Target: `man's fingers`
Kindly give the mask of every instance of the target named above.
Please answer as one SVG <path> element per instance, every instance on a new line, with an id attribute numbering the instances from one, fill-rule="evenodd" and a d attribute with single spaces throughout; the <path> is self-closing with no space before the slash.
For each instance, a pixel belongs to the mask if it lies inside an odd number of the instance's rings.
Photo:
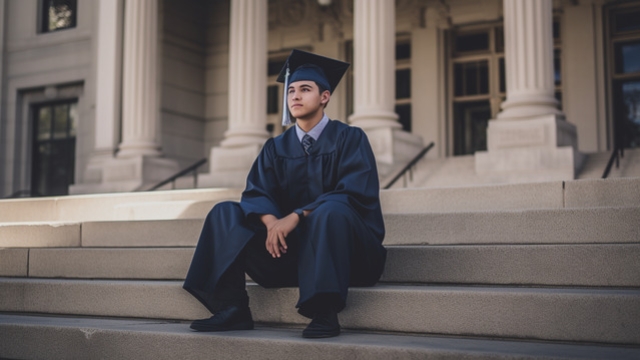
<path id="1" fill-rule="evenodd" d="M 281 252 L 286 253 L 287 247 L 288 249 L 284 236 L 283 236 L 279 238 L 279 242 L 280 250 Z"/>
<path id="2" fill-rule="evenodd" d="M 273 232 L 269 240 L 270 244 L 271 251 L 270 252 L 273 258 L 279 258 L 280 256 L 280 252 L 278 244 L 278 234 Z"/>
<path id="3" fill-rule="evenodd" d="M 288 247 L 286 241 L 286 235 L 283 231 L 271 228 L 272 229 L 268 229 L 267 239 L 265 245 L 267 250 L 273 258 L 278 258 L 282 256 L 280 255 L 287 252 Z"/>
<path id="4" fill-rule="evenodd" d="M 271 256 L 275 258 L 274 245 L 274 241 L 273 239 L 274 235 L 273 233 L 269 233 L 267 239 L 265 243 L 266 250 L 268 251 Z"/>

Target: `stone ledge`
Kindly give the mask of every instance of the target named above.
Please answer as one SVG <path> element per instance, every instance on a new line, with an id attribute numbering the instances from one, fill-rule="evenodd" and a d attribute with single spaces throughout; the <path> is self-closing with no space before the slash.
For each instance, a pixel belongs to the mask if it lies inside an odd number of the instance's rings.
<path id="1" fill-rule="evenodd" d="M 428 244 L 433 245 L 456 244 L 540 244 L 637 243 L 640 238 L 640 228 L 637 223 L 640 218 L 640 207 L 603 207 L 597 208 L 562 209 L 494 212 L 480 212 L 437 214 L 385 214 L 385 224 L 387 232 L 385 245 L 409 245 Z"/>
<path id="2" fill-rule="evenodd" d="M 381 191 L 380 195 L 382 207 L 385 214 L 398 213 L 436 213 L 459 212 L 521 210 L 540 209 L 557 209 L 563 207 L 563 182 L 557 181 L 555 182 L 548 182 L 524 184 L 516 184 L 434 189 L 424 188 L 413 188 Z"/>
<path id="3" fill-rule="evenodd" d="M 467 245 L 445 246 L 389 246 L 386 265 L 381 282 L 412 283 L 500 284 L 506 285 L 640 287 L 640 243 L 632 244 L 578 245 Z M 127 279 L 184 280 L 195 249 L 190 248 L 71 248 L 67 249 L 0 249 L 0 276 L 27 276 L 27 251 L 29 251 L 29 277 L 44 278 L 97 279 Z M 14 257 L 10 260 L 21 261 L 21 272 L 6 270 L 7 264 L 2 255 L 14 251 L 21 251 L 22 257 Z"/>
<path id="4" fill-rule="evenodd" d="M 640 345 L 640 290 L 495 287 L 413 286 L 378 286 L 371 288 L 352 288 L 349 293 L 348 307 L 340 316 L 342 325 L 346 328 L 381 331 L 520 338 L 547 340 L 591 342 Z M 203 307 L 181 287 L 181 282 L 157 281 L 116 281 L 0 279 L 0 290 L 7 295 L 0 298 L 0 311 L 79 315 L 171 319 L 193 319 L 211 316 Z M 297 314 L 294 308 L 299 291 L 295 288 L 264 289 L 256 285 L 248 285 L 254 319 L 259 322 L 304 325 L 309 321 Z"/>
<path id="5" fill-rule="evenodd" d="M 242 189 L 206 189 L 142 192 L 107 194 L 77 195 L 55 197 L 0 200 L 0 223 L 15 222 L 43 222 L 66 221 L 71 222 L 125 220 L 160 219 L 183 218 L 203 218 L 209 208 L 218 201 L 239 200 Z M 159 207 L 158 211 L 149 211 L 149 204 Z"/>
<path id="6" fill-rule="evenodd" d="M 24 277 L 28 276 L 28 263 L 29 249 L 0 248 L 0 276 L 19 277 Z"/>
<path id="7" fill-rule="evenodd" d="M 78 247 L 81 243 L 81 224 L 77 223 L 49 222 L 43 223 L 0 223 L 0 247 L 17 248 L 50 247 Z"/>
<path id="8" fill-rule="evenodd" d="M 540 359 L 574 358 L 587 359 L 630 359 L 640 357 L 640 349 L 632 348 L 570 344 L 538 343 L 527 341 L 513 341 L 405 335 L 378 334 L 344 331 L 338 338 L 315 340 L 301 339 L 300 329 L 291 329 L 260 327 L 252 331 L 238 331 L 222 333 L 195 333 L 189 330 L 187 324 L 145 320 L 126 320 L 0 315 L 0 332 L 4 335 L 0 341 L 0 358 L 107 358 L 116 359 L 209 358 L 214 353 L 216 359 L 245 359 L 258 358 L 281 359 L 295 358 L 314 359 L 439 359 L 497 359 L 529 357 Z"/>
<path id="9" fill-rule="evenodd" d="M 180 246 L 195 246 L 197 242 L 203 223 L 203 219 L 180 219 L 178 220 L 167 220 L 133 221 L 134 222 L 122 221 L 88 222 L 83 224 L 82 231 L 82 247 L 133 247 L 156 246 L 167 246 L 171 247 Z"/>
<path id="10" fill-rule="evenodd" d="M 185 278 L 190 263 L 193 256 L 194 248 L 99 248 L 47 249 L 31 249 L 29 259 L 29 276 L 38 278 L 78 278 L 101 279 L 142 279 L 181 280 Z M 2 260 L 2 252 L 0 248 L 0 260 Z M 0 270 L 3 263 L 0 261 Z"/>
<path id="11" fill-rule="evenodd" d="M 577 245 L 477 245 L 439 246 L 396 246 L 388 247 L 387 261 L 381 281 L 386 282 L 412 283 L 477 284 L 489 284 L 543 286 L 587 286 L 640 287 L 640 242 L 635 244 Z"/>
<path id="12" fill-rule="evenodd" d="M 611 179 L 605 179 L 583 180 L 569 181 L 565 183 L 565 204 L 566 208 L 583 207 L 608 206 L 640 206 L 640 178 L 613 178 Z"/>

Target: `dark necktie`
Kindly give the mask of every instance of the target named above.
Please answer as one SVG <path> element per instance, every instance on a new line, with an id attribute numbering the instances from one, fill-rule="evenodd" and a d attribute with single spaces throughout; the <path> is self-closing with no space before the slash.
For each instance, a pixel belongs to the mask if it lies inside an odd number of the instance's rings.
<path id="1" fill-rule="evenodd" d="M 302 145 L 306 154 L 309 155 L 312 146 L 315 141 L 312 137 L 307 134 L 305 134 L 302 139 Z"/>

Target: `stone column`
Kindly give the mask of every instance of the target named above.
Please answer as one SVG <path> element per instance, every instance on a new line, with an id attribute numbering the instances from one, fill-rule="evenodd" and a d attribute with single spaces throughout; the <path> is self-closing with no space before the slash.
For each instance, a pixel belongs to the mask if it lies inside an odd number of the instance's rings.
<path id="1" fill-rule="evenodd" d="M 115 158 L 105 161 L 101 183 L 85 187 L 82 192 L 113 192 L 132 191 L 149 187 L 176 173 L 179 169 L 176 161 L 161 157 L 159 102 L 160 83 L 159 78 L 159 32 L 158 19 L 159 15 L 158 0 L 126 0 L 124 12 L 124 39 L 122 81 L 122 140 Z M 100 72 L 104 69 L 98 68 L 98 79 L 102 78 Z M 116 117 L 118 112 L 114 111 Z"/>
<path id="2" fill-rule="evenodd" d="M 395 97 L 395 6 L 394 0 L 354 0 L 354 113 L 350 118 L 351 123 L 366 130 L 378 128 L 399 128 L 402 126 L 397 122 L 398 116 L 394 111 Z"/>
<path id="3" fill-rule="evenodd" d="M 159 85 L 158 73 L 159 68 L 158 35 L 158 0 L 126 1 L 123 71 L 122 139 L 119 147 L 118 158 L 125 158 L 139 156 L 159 156 L 160 152 Z"/>
<path id="4" fill-rule="evenodd" d="M 268 7 L 267 0 L 232 0 L 230 14 L 229 75 L 228 130 L 220 146 L 212 148 L 210 159 L 210 173 L 201 175 L 198 182 L 200 187 L 244 187 L 247 173 L 269 135 L 266 129 L 267 118 L 266 103 L 267 76 L 266 69 L 267 61 Z"/>
<path id="5" fill-rule="evenodd" d="M 226 147 L 234 147 L 248 145 L 263 144 L 268 136 L 266 129 L 266 92 L 267 76 L 266 72 L 267 56 L 267 11 L 268 5 L 266 0 L 232 0 L 231 4 L 229 66 L 229 129 L 226 133 L 222 145 Z"/>
<path id="6" fill-rule="evenodd" d="M 96 91 L 95 138 L 95 148 L 97 153 L 103 153 L 113 157 L 119 138 L 119 126 L 121 98 L 122 60 L 122 27 L 123 23 L 122 0 L 99 0 L 99 15 L 98 23 Z"/>
<path id="7" fill-rule="evenodd" d="M 90 192 L 90 184 L 98 184 L 102 182 L 103 176 L 103 169 L 106 161 L 113 158 L 119 141 L 122 67 L 122 52 L 123 0 L 99 0 L 98 11 L 96 65 L 96 76 L 95 107 L 94 148 L 82 178 L 82 183 L 71 185 L 70 194 Z"/>
<path id="8" fill-rule="evenodd" d="M 394 166 L 408 162 L 420 149 L 422 145 L 421 138 L 402 131 L 401 126 L 397 121 L 398 117 L 394 110 L 395 104 L 395 0 L 354 0 L 354 112 L 349 119 L 352 125 L 360 127 L 367 133 L 377 160 L 381 177 L 392 171 Z"/>
<path id="9" fill-rule="evenodd" d="M 564 180 L 573 179 L 575 170 L 580 165 L 579 154 L 575 151 L 577 143 L 575 127 L 566 121 L 561 111 L 557 109 L 557 102 L 554 97 L 552 15 L 552 0 L 511 0 L 503 2 L 504 12 L 505 58 L 507 89 L 507 99 L 502 105 L 503 112 L 499 113 L 496 120 L 490 120 L 487 131 L 488 143 L 488 151 L 475 153 L 476 171 L 479 175 L 489 176 L 497 182 L 522 182 Z"/>

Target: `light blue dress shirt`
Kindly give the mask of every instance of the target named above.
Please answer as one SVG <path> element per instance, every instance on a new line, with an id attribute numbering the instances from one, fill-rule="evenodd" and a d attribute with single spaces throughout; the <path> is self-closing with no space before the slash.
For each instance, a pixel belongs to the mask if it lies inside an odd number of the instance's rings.
<path id="1" fill-rule="evenodd" d="M 300 143 L 305 134 L 309 135 L 312 138 L 317 141 L 322 132 L 328 123 L 329 119 L 326 114 L 323 114 L 323 117 L 318 124 L 315 125 L 308 133 L 303 130 L 296 124 L 295 129 L 296 127 L 296 133 Z"/>

